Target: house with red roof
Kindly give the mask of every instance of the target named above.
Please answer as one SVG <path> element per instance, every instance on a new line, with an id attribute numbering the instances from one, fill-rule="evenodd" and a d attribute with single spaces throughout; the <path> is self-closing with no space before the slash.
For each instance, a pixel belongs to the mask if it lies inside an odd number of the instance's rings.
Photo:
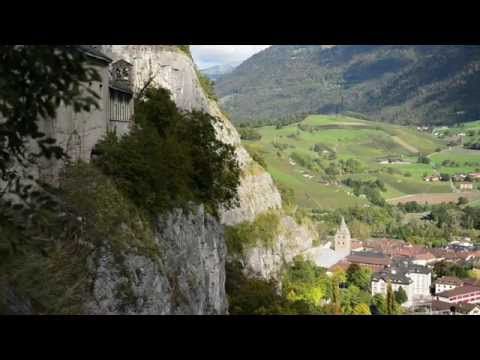
<path id="1" fill-rule="evenodd" d="M 444 302 L 456 304 L 461 303 L 476 304 L 480 303 L 480 287 L 468 285 L 464 284 L 463 286 L 455 287 L 454 289 L 442 292 L 436 295 L 436 299 Z"/>

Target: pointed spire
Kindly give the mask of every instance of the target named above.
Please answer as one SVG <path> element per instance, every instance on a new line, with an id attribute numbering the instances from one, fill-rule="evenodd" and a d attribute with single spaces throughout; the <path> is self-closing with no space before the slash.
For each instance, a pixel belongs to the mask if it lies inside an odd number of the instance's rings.
<path id="1" fill-rule="evenodd" d="M 346 224 L 344 217 L 342 216 L 341 220 L 341 224 L 339 229 L 339 233 L 348 234 L 350 234 L 350 232 L 347 225 Z"/>

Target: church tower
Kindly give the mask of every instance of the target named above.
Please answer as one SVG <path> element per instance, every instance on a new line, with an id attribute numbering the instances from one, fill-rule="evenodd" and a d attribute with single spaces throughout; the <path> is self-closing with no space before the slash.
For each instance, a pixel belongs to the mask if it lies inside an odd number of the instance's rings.
<path id="1" fill-rule="evenodd" d="M 334 248 L 336 252 L 342 252 L 348 254 L 352 253 L 351 252 L 351 235 L 343 217 L 342 218 L 342 219 L 340 227 L 337 231 L 334 238 Z"/>

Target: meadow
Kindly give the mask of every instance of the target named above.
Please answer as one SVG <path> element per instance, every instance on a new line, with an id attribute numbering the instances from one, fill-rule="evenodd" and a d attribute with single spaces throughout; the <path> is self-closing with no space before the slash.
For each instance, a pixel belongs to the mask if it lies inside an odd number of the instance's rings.
<path id="1" fill-rule="evenodd" d="M 304 208 L 340 208 L 355 205 L 367 205 L 368 201 L 362 196 L 358 197 L 352 194 L 352 189 L 341 184 L 341 181 L 349 177 L 364 181 L 379 179 L 385 184 L 386 191 L 381 194 L 387 200 L 413 194 L 443 194 L 454 193 L 449 182 L 425 182 L 423 178 L 428 175 L 466 173 L 480 170 L 480 151 L 447 147 L 446 142 L 431 135 L 413 128 L 341 116 L 312 115 L 300 122 L 279 128 L 271 125 L 254 129 L 262 136 L 260 140 L 244 141 L 247 149 L 259 153 L 265 160 L 268 170 L 276 181 L 294 190 L 297 203 Z M 359 162 L 360 168 L 355 173 L 339 174 L 335 181 L 327 180 L 326 168 L 333 162 L 346 161 L 353 158 Z M 420 154 L 427 155 L 431 160 L 429 164 L 416 163 Z M 456 161 L 455 166 L 441 166 L 445 160 Z M 472 195 L 472 202 L 477 198 Z"/>

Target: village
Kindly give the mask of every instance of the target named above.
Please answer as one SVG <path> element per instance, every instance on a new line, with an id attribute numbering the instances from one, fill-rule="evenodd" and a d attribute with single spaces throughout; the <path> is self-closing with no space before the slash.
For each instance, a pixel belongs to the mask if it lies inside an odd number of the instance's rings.
<path id="1" fill-rule="evenodd" d="M 342 217 L 342 222 L 333 239 L 324 246 L 308 250 L 305 255 L 318 266 L 327 269 L 327 274 L 331 275 L 335 272 L 341 270 L 346 271 L 353 264 L 370 269 L 373 273 L 371 280 L 371 295 L 381 294 L 385 296 L 387 292 L 387 285 L 391 283 L 392 291 L 398 291 L 401 287 L 406 294 L 407 300 L 402 304 L 407 314 L 442 315 L 480 315 L 480 280 L 466 278 L 462 279 L 455 276 L 443 276 L 435 272 L 435 264 L 453 264 L 465 267 L 480 268 L 480 247 L 473 245 L 470 239 L 466 238 L 453 240 L 448 246 L 441 248 L 427 248 L 423 246 L 409 244 L 400 240 L 381 238 L 374 238 L 364 241 L 352 239 L 348 227 Z"/>

